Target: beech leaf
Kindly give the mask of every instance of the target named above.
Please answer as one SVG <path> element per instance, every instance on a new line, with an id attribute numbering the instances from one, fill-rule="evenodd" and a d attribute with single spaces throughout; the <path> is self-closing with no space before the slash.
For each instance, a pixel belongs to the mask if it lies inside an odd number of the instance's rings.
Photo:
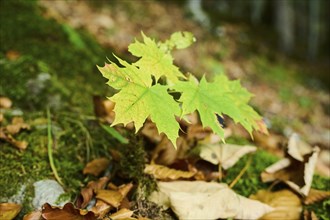
<path id="1" fill-rule="evenodd" d="M 283 219 L 298 220 L 300 219 L 301 212 L 302 210 L 302 206 L 300 198 L 293 192 L 289 190 L 286 189 L 274 192 L 273 192 L 265 190 L 259 190 L 255 195 L 251 195 L 250 197 L 251 199 L 255 199 L 267 204 L 273 207 L 274 209 L 272 212 L 268 213 L 261 218 L 263 220 Z"/>
<path id="2" fill-rule="evenodd" d="M 113 190 L 97 190 L 96 193 L 96 198 L 99 199 L 100 199 L 116 208 L 119 207 L 120 204 L 123 198 L 123 196 L 120 192 Z"/>
<path id="3" fill-rule="evenodd" d="M 246 198 L 237 194 L 233 191 L 225 184 L 221 184 L 213 182 L 193 181 L 175 181 L 173 182 L 158 182 L 159 191 L 154 191 L 148 199 L 166 208 L 170 207 L 179 219 L 216 219 L 220 218 L 224 219 L 228 218 L 245 219 L 257 219 L 269 211 L 274 210 L 269 206 L 260 202 Z"/>
<path id="4" fill-rule="evenodd" d="M 63 208 L 55 207 L 52 206 L 47 203 L 43 205 L 42 210 L 42 217 L 46 220 L 56 220 L 60 219 L 73 220 L 96 220 L 94 213 L 90 211 L 88 212 L 84 210 L 78 209 L 75 208 L 72 203 L 69 203 L 65 204 Z"/>
<path id="5" fill-rule="evenodd" d="M 286 157 L 273 164 L 265 169 L 265 171 L 261 173 L 261 178 L 263 182 L 267 182 L 276 180 L 280 180 L 284 182 L 288 185 L 294 190 L 304 196 L 307 196 L 309 192 L 311 186 L 315 168 L 320 149 L 317 147 L 311 148 L 310 146 L 309 148 L 302 144 L 301 141 L 297 140 L 298 136 L 294 134 L 290 138 Z"/>
<path id="6" fill-rule="evenodd" d="M 83 170 L 83 174 L 90 174 L 95 176 L 99 176 L 109 165 L 110 163 L 109 159 L 105 158 L 97 158 L 87 163 L 87 164 Z"/>
<path id="7" fill-rule="evenodd" d="M 234 165 L 240 158 L 246 154 L 253 152 L 254 152 L 258 149 L 254 146 L 247 146 L 249 145 L 242 146 L 230 144 L 202 144 L 194 149 L 192 153 L 198 154 L 202 159 L 207 161 L 215 165 L 219 164 L 220 163 L 222 167 L 226 170 Z"/>
<path id="8" fill-rule="evenodd" d="M 115 213 L 111 214 L 109 217 L 113 220 L 117 220 L 130 218 L 133 214 L 134 212 L 128 209 L 124 208 L 121 209 Z"/>
<path id="9" fill-rule="evenodd" d="M 185 171 L 178 170 L 169 168 L 165 166 L 154 164 L 147 165 L 145 167 L 144 172 L 153 176 L 157 179 L 166 180 L 166 179 L 175 180 L 182 178 L 190 178 L 194 176 L 195 174 L 195 172 Z"/>
<path id="10" fill-rule="evenodd" d="M 12 203 L 0 203 L 0 220 L 10 220 L 15 218 L 21 210 L 22 208 L 22 206 L 18 204 Z"/>

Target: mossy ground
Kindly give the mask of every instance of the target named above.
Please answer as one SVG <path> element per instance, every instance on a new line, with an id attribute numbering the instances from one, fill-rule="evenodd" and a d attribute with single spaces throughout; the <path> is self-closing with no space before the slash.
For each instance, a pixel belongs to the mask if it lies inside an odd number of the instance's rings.
<path id="1" fill-rule="evenodd" d="M 116 142 L 99 126 L 94 118 L 92 95 L 99 94 L 105 96 L 108 91 L 104 85 L 104 81 L 97 70 L 96 65 L 102 65 L 107 54 L 111 54 L 111 50 L 101 48 L 84 30 L 75 30 L 53 20 L 42 17 L 42 9 L 38 7 L 36 1 L 1 1 L 0 14 L 0 37 L 1 41 L 0 58 L 1 85 L 0 94 L 9 98 L 13 101 L 13 109 L 5 112 L 5 120 L 2 125 L 8 124 L 13 116 L 21 115 L 32 128 L 28 131 L 21 132 L 14 138 L 27 141 L 29 144 L 26 150 L 20 151 L 12 146 L 1 141 L 0 162 L 1 175 L 0 182 L 1 195 L 0 202 L 4 202 L 18 191 L 22 185 L 26 185 L 26 205 L 33 196 L 33 183 L 38 180 L 54 177 L 50 167 L 47 153 L 47 130 L 46 109 L 50 106 L 53 132 L 56 141 L 53 147 L 53 156 L 56 168 L 64 184 L 64 189 L 73 197 L 77 191 L 90 179 L 82 176 L 82 170 L 87 161 L 99 156 L 110 157 L 108 149 Z M 18 54 L 17 58 L 12 59 L 7 55 L 11 52 Z M 25 206 L 23 212 L 30 210 L 31 206 Z"/>
<path id="2" fill-rule="evenodd" d="M 0 157 L 0 188 L 1 192 L 0 202 L 6 202 L 8 198 L 18 192 L 22 185 L 26 185 L 26 194 L 23 213 L 29 212 L 33 208 L 27 205 L 33 196 L 33 183 L 38 180 L 54 177 L 49 164 L 47 153 L 47 129 L 46 110 L 49 105 L 51 111 L 52 127 L 56 142 L 53 149 L 53 156 L 56 168 L 64 184 L 64 188 L 72 199 L 84 184 L 89 181 L 92 177 L 82 175 L 82 170 L 88 160 L 101 156 L 111 158 L 109 150 L 113 148 L 120 151 L 127 156 L 115 167 L 122 178 L 142 183 L 146 189 L 151 189 L 152 181 L 142 173 L 145 156 L 141 141 L 134 141 L 128 146 L 122 146 L 99 126 L 93 115 L 92 95 L 99 94 L 105 97 L 110 91 L 104 86 L 105 81 L 98 72 L 96 65 L 102 65 L 106 57 L 111 55 L 111 49 L 102 47 L 83 30 L 75 30 L 52 19 L 47 19 L 42 16 L 42 9 L 37 6 L 36 1 L 0 1 L 0 37 L 1 41 L 0 56 L 0 71 L 1 75 L 0 94 L 9 97 L 14 103 L 13 109 L 5 114 L 6 121 L 2 124 L 9 123 L 13 116 L 19 114 L 31 125 L 31 130 L 22 132 L 15 138 L 29 142 L 27 150 L 20 151 L 6 143 L 1 142 Z M 253 157 L 252 162 L 247 171 L 237 183 L 234 188 L 240 194 L 246 196 L 268 186 L 260 181 L 259 175 L 262 170 L 276 160 L 272 155 L 259 150 Z M 247 162 L 248 157 L 243 157 L 236 166 L 228 172 L 225 181 L 229 183 L 234 179 Z M 330 202 L 328 200 L 310 207 L 326 219 L 327 211 Z M 330 190 L 328 179 L 317 176 L 314 180 L 313 187 Z M 10 59 L 7 54 L 11 51 L 19 53 L 18 58 Z M 232 143 L 241 143 L 242 140 L 232 139 Z"/>

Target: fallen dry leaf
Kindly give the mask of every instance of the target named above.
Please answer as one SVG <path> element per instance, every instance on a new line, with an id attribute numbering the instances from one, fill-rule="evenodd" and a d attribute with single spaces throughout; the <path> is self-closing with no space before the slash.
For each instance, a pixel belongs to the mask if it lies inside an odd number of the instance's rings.
<path id="1" fill-rule="evenodd" d="M 0 123 L 3 121 L 4 117 L 2 113 L 0 113 Z"/>
<path id="2" fill-rule="evenodd" d="M 152 143 L 158 143 L 162 140 L 165 135 L 162 132 L 160 135 L 156 126 L 152 121 L 148 120 L 147 120 L 141 130 L 141 134 L 148 138 Z"/>
<path id="3" fill-rule="evenodd" d="M 2 108 L 7 109 L 11 108 L 12 104 L 12 102 L 9 98 L 1 96 L 0 97 L 0 109 Z"/>
<path id="4" fill-rule="evenodd" d="M 305 210 L 304 209 L 303 216 L 303 220 L 318 220 L 318 217 L 316 215 L 313 211 Z"/>
<path id="5" fill-rule="evenodd" d="M 284 144 L 284 136 L 279 135 L 277 134 L 271 133 L 268 135 L 262 134 L 264 133 L 254 132 L 253 134 L 254 140 L 257 146 L 259 146 L 280 157 L 283 157 L 284 155 L 284 151 L 283 153 L 282 147 Z"/>
<path id="6" fill-rule="evenodd" d="M 267 127 L 267 126 L 264 120 L 260 119 L 262 120 L 259 120 L 256 122 L 258 126 L 258 132 L 262 133 L 266 135 L 270 135 L 269 134 Z"/>
<path id="7" fill-rule="evenodd" d="M 89 212 L 79 209 L 75 208 L 73 204 L 69 203 L 65 204 L 63 208 L 55 207 L 53 207 L 47 203 L 42 206 L 42 217 L 46 220 L 57 220 L 61 219 L 72 220 L 96 220 L 96 218 L 93 212 L 89 211 Z"/>
<path id="8" fill-rule="evenodd" d="M 21 150 L 25 150 L 27 148 L 28 144 L 26 141 L 18 141 L 12 137 L 12 135 L 5 133 L 5 132 L 1 127 L 0 129 L 0 140 L 3 140 L 9 143 L 15 147 Z"/>
<path id="9" fill-rule="evenodd" d="M 107 203 L 101 200 L 97 200 L 95 205 L 92 207 L 90 211 L 92 211 L 98 218 L 99 219 L 103 219 L 104 217 L 113 207 Z"/>
<path id="10" fill-rule="evenodd" d="M 98 158 L 93 160 L 88 163 L 87 164 L 83 170 L 83 174 L 90 174 L 95 176 L 99 176 L 109 165 L 110 164 L 110 160 L 106 158 Z"/>
<path id="11" fill-rule="evenodd" d="M 34 211 L 29 213 L 25 215 L 24 214 L 23 220 L 40 220 L 41 218 L 41 213 L 42 215 L 41 211 L 37 210 L 39 211 Z"/>
<path id="12" fill-rule="evenodd" d="M 19 133 L 21 129 L 28 129 L 26 130 L 30 129 L 30 125 L 28 125 L 28 124 L 24 122 L 23 118 L 19 117 L 15 117 L 12 119 L 12 123 L 6 126 L 6 130 L 9 134 L 13 135 Z"/>
<path id="13" fill-rule="evenodd" d="M 124 197 L 128 196 L 127 195 L 133 187 L 133 184 L 131 183 L 127 183 L 129 184 L 125 184 L 123 185 L 118 187 L 118 192 Z"/>
<path id="14" fill-rule="evenodd" d="M 144 172 L 147 174 L 154 176 L 154 178 L 164 180 L 175 180 L 183 178 L 187 179 L 192 177 L 196 174 L 194 172 L 177 170 L 175 169 L 171 169 L 167 167 L 161 165 L 153 164 L 147 164 L 145 167 Z"/>
<path id="15" fill-rule="evenodd" d="M 319 202 L 325 199 L 330 198 L 330 191 L 327 191 L 312 189 L 311 188 L 307 196 L 304 200 L 304 204 L 308 205 L 313 204 L 317 202 Z"/>
<path id="16" fill-rule="evenodd" d="M 127 197 L 124 197 L 122 201 L 121 202 L 120 206 L 117 208 L 121 209 L 123 208 L 130 209 L 131 207 L 131 203 Z"/>
<path id="17" fill-rule="evenodd" d="M 88 183 L 87 187 L 81 189 L 80 195 L 75 203 L 78 208 L 85 208 L 92 198 L 95 193 L 95 191 L 99 189 L 103 189 L 105 185 L 109 180 L 109 178 L 107 177 L 103 177 L 96 181 L 92 181 Z"/>
<path id="18" fill-rule="evenodd" d="M 255 152 L 257 148 L 254 146 L 247 146 L 249 145 L 242 146 L 230 144 L 202 144 L 195 148 L 191 153 L 199 155 L 202 159 L 211 163 L 215 165 L 220 164 L 221 164 L 222 168 L 226 170 L 234 165 L 240 158 L 246 154 L 253 152 Z"/>
<path id="19" fill-rule="evenodd" d="M 6 58 L 11 61 L 14 61 L 18 59 L 21 55 L 18 51 L 12 50 L 10 50 L 6 52 Z"/>
<path id="20" fill-rule="evenodd" d="M 115 213 L 111 214 L 110 217 L 113 220 L 118 220 L 122 219 L 123 220 L 129 218 L 133 215 L 134 212 L 128 209 L 124 208 L 121 209 Z"/>
<path id="21" fill-rule="evenodd" d="M 96 198 L 99 199 L 100 199 L 116 208 L 118 208 L 120 204 L 123 199 L 123 195 L 119 192 L 114 190 L 103 190 L 101 189 L 96 191 Z"/>
<path id="22" fill-rule="evenodd" d="M 195 161 L 193 164 L 189 164 L 189 171 L 197 173 L 194 175 L 194 179 L 199 180 L 207 181 L 218 180 L 222 178 L 223 177 L 222 174 L 224 173 L 219 171 L 219 166 L 217 165 L 215 165 L 207 161 L 203 160 L 197 160 L 199 161 Z"/>
<path id="23" fill-rule="evenodd" d="M 99 96 L 93 96 L 94 110 L 96 116 L 103 119 L 110 124 L 114 121 L 115 115 L 114 111 L 113 111 L 115 104 L 115 103 L 107 99 L 103 99 Z"/>
<path id="24" fill-rule="evenodd" d="M 18 204 L 12 203 L 0 203 L 0 220 L 10 220 L 15 218 L 21 210 L 22 208 L 22 206 Z"/>
<path id="25" fill-rule="evenodd" d="M 164 165 L 170 165 L 174 163 L 177 159 L 182 159 L 185 157 L 186 153 L 189 149 L 189 147 L 186 140 L 182 137 L 181 136 L 177 139 L 176 143 L 177 145 L 177 149 L 174 148 L 172 142 L 165 136 L 164 136 L 160 143 L 159 142 L 153 151 L 152 150 L 151 160 L 157 164 Z"/>
<path id="26" fill-rule="evenodd" d="M 266 214 L 260 219 L 264 220 L 285 219 L 295 220 L 299 220 L 301 215 L 302 207 L 301 201 L 299 197 L 293 192 L 289 190 L 285 189 L 279 191 L 273 192 L 265 190 L 259 190 L 255 195 L 251 195 L 250 198 L 253 199 L 260 201 L 269 205 L 275 209 L 271 212 Z"/>
<path id="27" fill-rule="evenodd" d="M 288 149 L 288 153 L 286 157 L 270 166 L 266 168 L 264 172 L 261 173 L 261 178 L 263 182 L 267 182 L 276 180 L 280 180 L 284 182 L 297 192 L 304 196 L 307 196 L 311 186 L 315 168 L 318 156 L 320 149 L 317 147 L 307 149 L 305 145 L 301 145 L 299 140 L 297 140 L 298 136 L 292 135 L 289 141 Z"/>
<path id="28" fill-rule="evenodd" d="M 242 196 L 238 195 L 225 184 L 221 184 L 213 182 L 193 181 L 175 181 L 173 182 L 157 182 L 159 191 L 154 191 L 148 199 L 166 208 L 170 207 L 179 219 L 216 219 L 221 218 L 252 219 L 256 219 L 268 212 L 274 210 L 269 206 L 260 202 L 246 198 Z"/>

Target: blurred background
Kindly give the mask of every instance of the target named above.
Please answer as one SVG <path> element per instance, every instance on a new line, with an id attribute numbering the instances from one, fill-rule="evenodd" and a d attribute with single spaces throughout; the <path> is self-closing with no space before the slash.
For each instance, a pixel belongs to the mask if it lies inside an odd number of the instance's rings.
<path id="1" fill-rule="evenodd" d="M 11 118 L 18 116 L 23 117 L 34 129 L 17 135 L 18 140 L 26 140 L 29 144 L 28 150 L 19 152 L 8 144 L 0 150 L 0 164 L 1 170 L 0 189 L 7 189 L 3 196 L 12 196 L 17 190 L 18 184 L 25 183 L 31 178 L 36 180 L 51 176 L 45 148 L 47 138 L 45 130 L 47 126 L 45 113 L 48 105 L 51 109 L 57 143 L 54 155 L 57 159 L 57 168 L 68 189 L 80 189 L 84 178 L 81 172 L 84 163 L 94 156 L 109 155 L 109 147 L 115 140 L 95 122 L 93 97 L 104 98 L 112 95 L 114 91 L 109 87 L 96 66 L 103 66 L 107 59 L 114 60 L 113 54 L 129 61 L 137 60 L 127 50 L 128 45 L 136 39 L 141 40 L 141 31 L 158 41 L 167 39 L 175 31 L 188 31 L 193 33 L 197 40 L 190 48 L 173 52 L 175 63 L 183 73 L 189 72 L 199 77 L 203 75 L 210 79 L 217 74 L 225 74 L 232 79 L 238 79 L 254 95 L 250 104 L 263 116 L 270 132 L 269 136 L 255 135 L 256 145 L 276 155 L 281 155 L 288 137 L 295 132 L 310 146 L 318 146 L 322 149 L 315 172 L 330 177 L 330 98 L 329 94 L 330 76 L 329 0 L 78 0 L 0 0 L 0 97 L 7 97 L 12 104 L 9 110 L 4 111 L 0 105 L 0 125 L 10 124 Z M 241 129 L 232 129 L 233 136 L 245 139 L 251 138 Z M 21 172 L 23 165 L 25 170 Z"/>

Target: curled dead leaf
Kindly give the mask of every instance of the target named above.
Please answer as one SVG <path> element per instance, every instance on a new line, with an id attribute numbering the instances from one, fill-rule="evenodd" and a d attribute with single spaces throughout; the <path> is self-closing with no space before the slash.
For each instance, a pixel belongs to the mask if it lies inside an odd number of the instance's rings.
<path id="1" fill-rule="evenodd" d="M 40 220 L 41 218 L 41 213 L 42 215 L 41 211 L 37 210 L 39 211 L 34 211 L 29 213 L 25 215 L 24 214 L 23 220 Z"/>
<path id="2" fill-rule="evenodd" d="M 25 129 L 30 129 L 30 125 L 28 125 L 28 124 L 24 122 L 23 118 L 19 117 L 15 117 L 12 119 L 12 123 L 6 126 L 6 132 L 7 132 L 12 135 L 16 134 L 20 132 L 20 130 Z"/>
<path id="3" fill-rule="evenodd" d="M 106 184 L 109 180 L 109 178 L 107 177 L 103 177 L 96 181 L 92 181 L 88 183 L 87 187 L 81 189 L 80 195 L 77 200 L 76 202 L 76 206 L 79 208 L 85 208 L 92 198 L 95 193 L 95 191 L 99 189 L 103 189 Z"/>
<path id="4" fill-rule="evenodd" d="M 286 190 L 282 190 L 274 192 L 269 191 L 265 190 L 259 190 L 255 195 L 251 195 L 250 198 L 253 199 L 260 201 L 269 205 L 275 209 L 271 212 L 266 214 L 260 219 L 267 220 L 282 219 L 299 220 L 301 215 L 302 207 L 301 201 L 300 199 L 296 194 L 289 190 L 285 189 Z"/>
<path id="5" fill-rule="evenodd" d="M 128 193 L 129 193 L 133 186 L 133 184 L 131 183 L 127 183 L 129 184 L 125 184 L 123 185 L 118 187 L 118 192 L 124 197 L 126 197 Z"/>
<path id="6" fill-rule="evenodd" d="M 99 199 L 100 199 L 107 203 L 116 208 L 118 208 L 123 198 L 123 196 L 120 192 L 113 190 L 97 190 L 96 193 L 96 198 Z"/>
<path id="7" fill-rule="evenodd" d="M 330 191 L 327 191 L 312 189 L 311 188 L 307 196 L 304 201 L 304 204 L 308 205 L 315 204 L 313 203 L 319 202 L 325 199 L 330 198 Z"/>
<path id="8" fill-rule="evenodd" d="M 156 126 L 152 121 L 149 120 L 148 119 L 144 125 L 141 130 L 141 134 L 148 138 L 152 143 L 158 143 L 162 140 L 165 135 L 162 132 L 160 135 Z"/>
<path id="9" fill-rule="evenodd" d="M 312 211 L 306 210 L 304 210 L 303 215 L 303 220 L 318 220 L 318 218 L 316 214 Z"/>
<path id="10" fill-rule="evenodd" d="M 101 200 L 97 200 L 95 206 L 92 207 L 91 210 L 98 218 L 99 219 L 103 219 L 104 217 L 113 207 L 107 203 Z"/>
<path id="11" fill-rule="evenodd" d="M 112 220 L 117 220 L 130 218 L 133 214 L 134 212 L 128 209 L 124 208 L 121 209 L 115 213 L 114 212 L 111 216 L 110 214 L 110 217 Z"/>
<path id="12" fill-rule="evenodd" d="M 11 108 L 12 104 L 12 102 L 9 98 L 1 96 L 0 97 L 0 109 L 3 108 L 3 109 L 7 109 Z"/>
<path id="13" fill-rule="evenodd" d="M 289 141 L 288 150 L 287 156 L 281 160 L 266 168 L 264 172 L 261 173 L 261 178 L 263 182 L 273 181 L 276 180 L 280 180 L 284 182 L 288 185 L 294 190 L 304 196 L 307 196 L 311 186 L 315 168 L 318 156 L 320 149 L 317 147 L 311 148 L 307 148 L 303 145 L 299 144 L 301 142 L 297 140 L 297 135 L 292 135 Z"/>
<path id="14" fill-rule="evenodd" d="M 89 211 L 87 211 L 75 208 L 73 204 L 69 203 L 65 204 L 63 208 L 55 207 L 52 206 L 47 203 L 42 206 L 42 217 L 46 220 L 57 220 L 61 219 L 72 220 L 96 220 L 96 217 L 93 212 Z"/>
<path id="15" fill-rule="evenodd" d="M 193 149 L 192 154 L 196 154 L 200 156 L 203 160 L 207 161 L 215 165 L 220 164 L 221 164 L 222 168 L 226 170 L 227 169 L 233 166 L 240 158 L 246 154 L 253 152 L 255 152 L 257 148 L 254 146 L 247 146 L 249 145 L 242 146 L 230 144 L 220 144 L 216 143 L 218 144 L 203 144 Z"/>
<path id="16" fill-rule="evenodd" d="M 185 157 L 187 150 L 188 152 L 189 147 L 186 140 L 182 137 L 177 138 L 176 145 L 177 143 L 177 149 L 174 148 L 172 142 L 165 136 L 164 136 L 160 143 L 157 144 L 156 148 L 152 151 L 151 160 L 156 163 L 162 165 L 169 165 L 173 164 L 174 161 L 178 159 L 182 159 Z"/>
<path id="17" fill-rule="evenodd" d="M 161 165 L 153 164 L 147 164 L 145 167 L 144 172 L 147 174 L 154 176 L 154 178 L 164 180 L 168 180 L 168 179 L 173 180 L 182 179 L 180 178 L 187 179 L 188 179 L 194 176 L 195 174 L 194 172 L 177 170 L 175 169 L 171 169 L 167 167 Z"/>
<path id="18" fill-rule="evenodd" d="M 271 133 L 268 135 L 258 132 L 254 132 L 253 134 L 254 140 L 256 143 L 256 145 L 268 150 L 270 152 L 280 157 L 283 157 L 284 155 L 284 151 L 283 153 L 282 146 L 283 146 L 285 141 L 285 137 L 277 134 Z"/>
<path id="19" fill-rule="evenodd" d="M 115 103 L 107 99 L 105 100 L 103 99 L 99 96 L 93 96 L 94 110 L 96 116 L 103 119 L 110 124 L 114 121 L 115 115 L 114 111 L 113 111 L 115 104 Z"/>
<path id="20" fill-rule="evenodd" d="M 0 203 L 0 220 L 10 220 L 15 218 L 21 210 L 22 208 L 22 206 L 18 204 L 12 203 Z"/>
<path id="21" fill-rule="evenodd" d="M 25 215 L 24 214 L 23 220 L 40 220 L 41 218 L 41 212 L 39 209 L 38 211 L 34 211 L 29 213 Z"/>
<path id="22" fill-rule="evenodd" d="M 16 60 L 21 56 L 20 52 L 19 52 L 15 50 L 10 50 L 6 52 L 6 58 L 11 61 L 15 61 Z"/>
<path id="23" fill-rule="evenodd" d="M 19 141 L 14 138 L 13 137 L 12 135 L 5 133 L 3 129 L 1 127 L 0 130 L 0 140 L 3 140 L 9 143 L 15 147 L 21 150 L 25 150 L 27 148 L 28 144 L 26 141 Z"/>
<path id="24" fill-rule="evenodd" d="M 83 171 L 83 174 L 90 174 L 95 176 L 99 176 L 109 165 L 110 164 L 110 160 L 106 158 L 98 158 L 88 162 Z"/>
<path id="25" fill-rule="evenodd" d="M 213 182 L 195 181 L 175 181 L 171 182 L 159 182 L 157 183 L 159 190 L 152 193 L 148 199 L 166 208 L 170 207 L 179 219 L 216 219 L 220 218 L 251 219 L 257 219 L 273 209 L 269 206 L 260 202 L 245 198 L 245 197 L 238 195 L 225 184 L 221 184 Z"/>

